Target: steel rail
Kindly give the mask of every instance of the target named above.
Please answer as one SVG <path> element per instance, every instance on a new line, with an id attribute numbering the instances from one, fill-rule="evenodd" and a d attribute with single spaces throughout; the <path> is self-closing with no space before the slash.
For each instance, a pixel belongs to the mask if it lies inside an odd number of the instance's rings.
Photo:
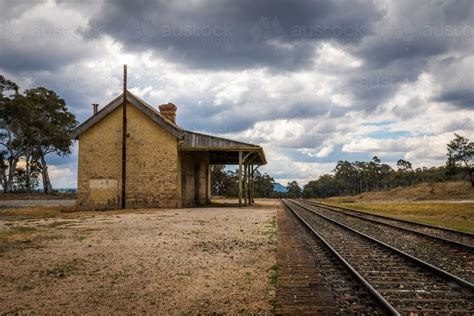
<path id="1" fill-rule="evenodd" d="M 363 276 L 359 274 L 355 268 L 351 266 L 349 262 L 345 260 L 343 256 L 338 253 L 324 238 L 289 205 L 287 201 L 281 200 L 282 204 L 296 216 L 300 222 L 302 222 L 307 229 L 311 232 L 322 242 L 324 246 L 330 250 L 330 251 L 355 278 L 367 289 L 370 294 L 376 301 L 384 311 L 391 315 L 400 315 L 400 313 L 378 292 Z"/>
<path id="2" fill-rule="evenodd" d="M 354 212 L 376 217 L 380 217 L 380 216 L 362 212 L 325 205 L 320 205 L 316 203 L 309 201 L 303 201 L 305 202 L 297 201 L 300 203 L 305 203 L 309 205 L 323 208 L 337 213 L 342 214 L 363 220 L 382 225 L 389 227 L 392 227 L 397 229 L 406 231 L 441 242 L 459 247 L 469 251 L 474 251 L 474 247 L 460 242 L 444 238 L 412 229 L 393 224 L 388 223 L 375 219 L 373 219 L 358 215 L 345 212 L 345 210 Z M 398 221 L 397 218 L 393 220 Z M 389 218 L 388 216 L 383 218 Z"/>
<path id="3" fill-rule="evenodd" d="M 354 229 L 336 220 L 331 219 L 299 203 L 294 201 L 289 201 L 312 213 L 344 228 L 374 242 L 375 243 L 385 248 L 389 249 L 397 254 L 402 256 L 406 258 L 425 269 L 430 271 L 435 274 L 443 278 L 448 281 L 456 283 L 460 288 L 465 289 L 474 294 L 474 284 L 450 273 L 431 264 L 420 259 L 401 250 L 381 241 Z"/>

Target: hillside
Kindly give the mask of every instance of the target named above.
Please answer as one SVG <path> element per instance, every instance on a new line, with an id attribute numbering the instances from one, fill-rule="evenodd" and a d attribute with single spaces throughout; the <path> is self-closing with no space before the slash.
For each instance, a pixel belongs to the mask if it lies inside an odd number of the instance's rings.
<path id="1" fill-rule="evenodd" d="M 275 183 L 274 186 L 274 191 L 277 192 L 287 192 L 288 190 L 288 188 L 279 183 Z"/>
<path id="2" fill-rule="evenodd" d="M 474 201 L 474 187 L 473 189 L 468 181 L 457 181 L 455 182 L 429 183 L 424 183 L 404 188 L 397 188 L 389 191 L 373 192 L 368 192 L 353 196 L 333 197 L 325 199 L 325 201 L 342 203 L 346 202 L 377 201 L 416 201 L 439 200 L 454 200 L 458 201 L 463 200 L 470 200 Z"/>

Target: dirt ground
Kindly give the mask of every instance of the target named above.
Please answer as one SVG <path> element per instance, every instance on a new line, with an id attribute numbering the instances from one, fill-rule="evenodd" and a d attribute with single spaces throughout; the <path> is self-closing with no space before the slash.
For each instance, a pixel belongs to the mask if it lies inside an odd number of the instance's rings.
<path id="1" fill-rule="evenodd" d="M 170 210 L 134 210 L 103 212 L 62 213 L 48 209 L 45 216 L 40 216 L 31 209 L 0 210 L 0 313 L 34 312 L 42 314 L 63 313 L 95 314 L 100 313 L 150 313 L 173 314 L 196 313 L 272 313 L 275 287 L 272 281 L 272 268 L 275 263 L 276 239 L 276 224 L 275 217 L 279 201 L 258 201 L 256 207 L 239 209 L 234 207 L 217 207 Z"/>

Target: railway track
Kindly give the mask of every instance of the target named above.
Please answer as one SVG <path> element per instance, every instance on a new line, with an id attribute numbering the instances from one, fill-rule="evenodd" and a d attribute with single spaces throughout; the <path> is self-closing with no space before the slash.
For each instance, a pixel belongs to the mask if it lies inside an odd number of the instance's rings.
<path id="1" fill-rule="evenodd" d="M 456 244 L 457 243 L 461 246 L 470 248 L 474 248 L 474 234 L 463 232 L 455 231 L 451 229 L 424 224 L 403 220 L 381 215 L 373 214 L 344 207 L 330 205 L 325 203 L 310 201 L 304 201 L 310 204 L 323 208 L 336 211 L 342 212 L 346 214 L 362 217 L 372 220 L 389 224 L 415 232 L 421 233 L 427 236 L 431 236 L 440 239 L 444 240 L 448 243 Z"/>
<path id="2" fill-rule="evenodd" d="M 297 201 L 300 205 L 356 229 L 361 232 L 376 238 L 392 246 L 402 250 L 421 259 L 462 278 L 470 282 L 474 282 L 474 247 L 455 241 L 450 240 L 430 234 L 404 227 L 397 223 L 392 223 L 373 217 L 362 216 L 355 212 L 352 213 L 344 210 L 340 210 L 336 208 L 326 207 L 304 201 Z"/>
<path id="3" fill-rule="evenodd" d="M 326 246 L 353 275 L 359 282 L 365 286 L 373 298 L 390 314 L 463 314 L 470 315 L 474 313 L 474 288 L 472 284 L 447 272 L 358 231 L 346 225 L 328 217 L 313 211 L 294 201 L 283 200 L 284 205 L 289 209 L 314 236 L 323 242 Z"/>
<path id="4" fill-rule="evenodd" d="M 286 233 L 295 239 L 279 240 L 279 247 L 282 246 L 277 257 L 277 263 L 280 267 L 279 274 L 281 278 L 277 291 L 277 303 L 279 307 L 275 311 L 276 315 L 302 314 L 309 313 L 320 315 L 347 314 L 385 315 L 384 311 L 379 305 L 377 301 L 372 298 L 365 286 L 361 285 L 330 251 L 321 241 L 312 237 L 294 214 L 288 209 L 278 216 L 279 228 L 279 236 Z M 325 304 L 323 297 L 327 288 L 338 310 L 331 309 L 331 304 Z M 300 279 L 310 288 L 314 298 L 300 289 Z M 300 240 L 307 252 L 301 251 L 298 244 L 294 244 L 296 240 Z M 308 265 L 312 265 L 316 268 L 310 272 Z M 308 277 L 307 273 L 316 273 Z M 304 259 L 309 255 L 308 262 Z"/>

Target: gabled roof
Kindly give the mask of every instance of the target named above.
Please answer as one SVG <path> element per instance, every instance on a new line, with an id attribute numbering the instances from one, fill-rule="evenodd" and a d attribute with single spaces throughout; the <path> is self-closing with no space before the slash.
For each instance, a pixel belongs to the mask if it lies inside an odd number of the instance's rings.
<path id="1" fill-rule="evenodd" d="M 210 154 L 211 163 L 220 164 L 238 164 L 238 155 L 239 151 L 243 151 L 254 164 L 267 164 L 264 152 L 261 146 L 251 144 L 218 137 L 184 130 L 176 124 L 165 117 L 158 111 L 135 95 L 127 90 L 127 101 L 141 111 L 156 123 L 162 127 L 180 140 L 179 151 L 208 151 Z M 104 107 L 94 115 L 78 126 L 72 133 L 72 138 L 77 139 L 86 131 L 123 104 L 123 93 Z"/>
<path id="2" fill-rule="evenodd" d="M 174 123 L 166 118 L 151 106 L 127 90 L 127 101 L 143 112 L 146 115 L 159 125 L 176 137 L 181 139 L 184 135 L 184 130 Z M 123 94 L 122 94 L 113 100 L 94 115 L 78 126 L 72 133 L 72 137 L 76 139 L 83 133 L 101 120 L 114 110 L 123 104 Z"/>

